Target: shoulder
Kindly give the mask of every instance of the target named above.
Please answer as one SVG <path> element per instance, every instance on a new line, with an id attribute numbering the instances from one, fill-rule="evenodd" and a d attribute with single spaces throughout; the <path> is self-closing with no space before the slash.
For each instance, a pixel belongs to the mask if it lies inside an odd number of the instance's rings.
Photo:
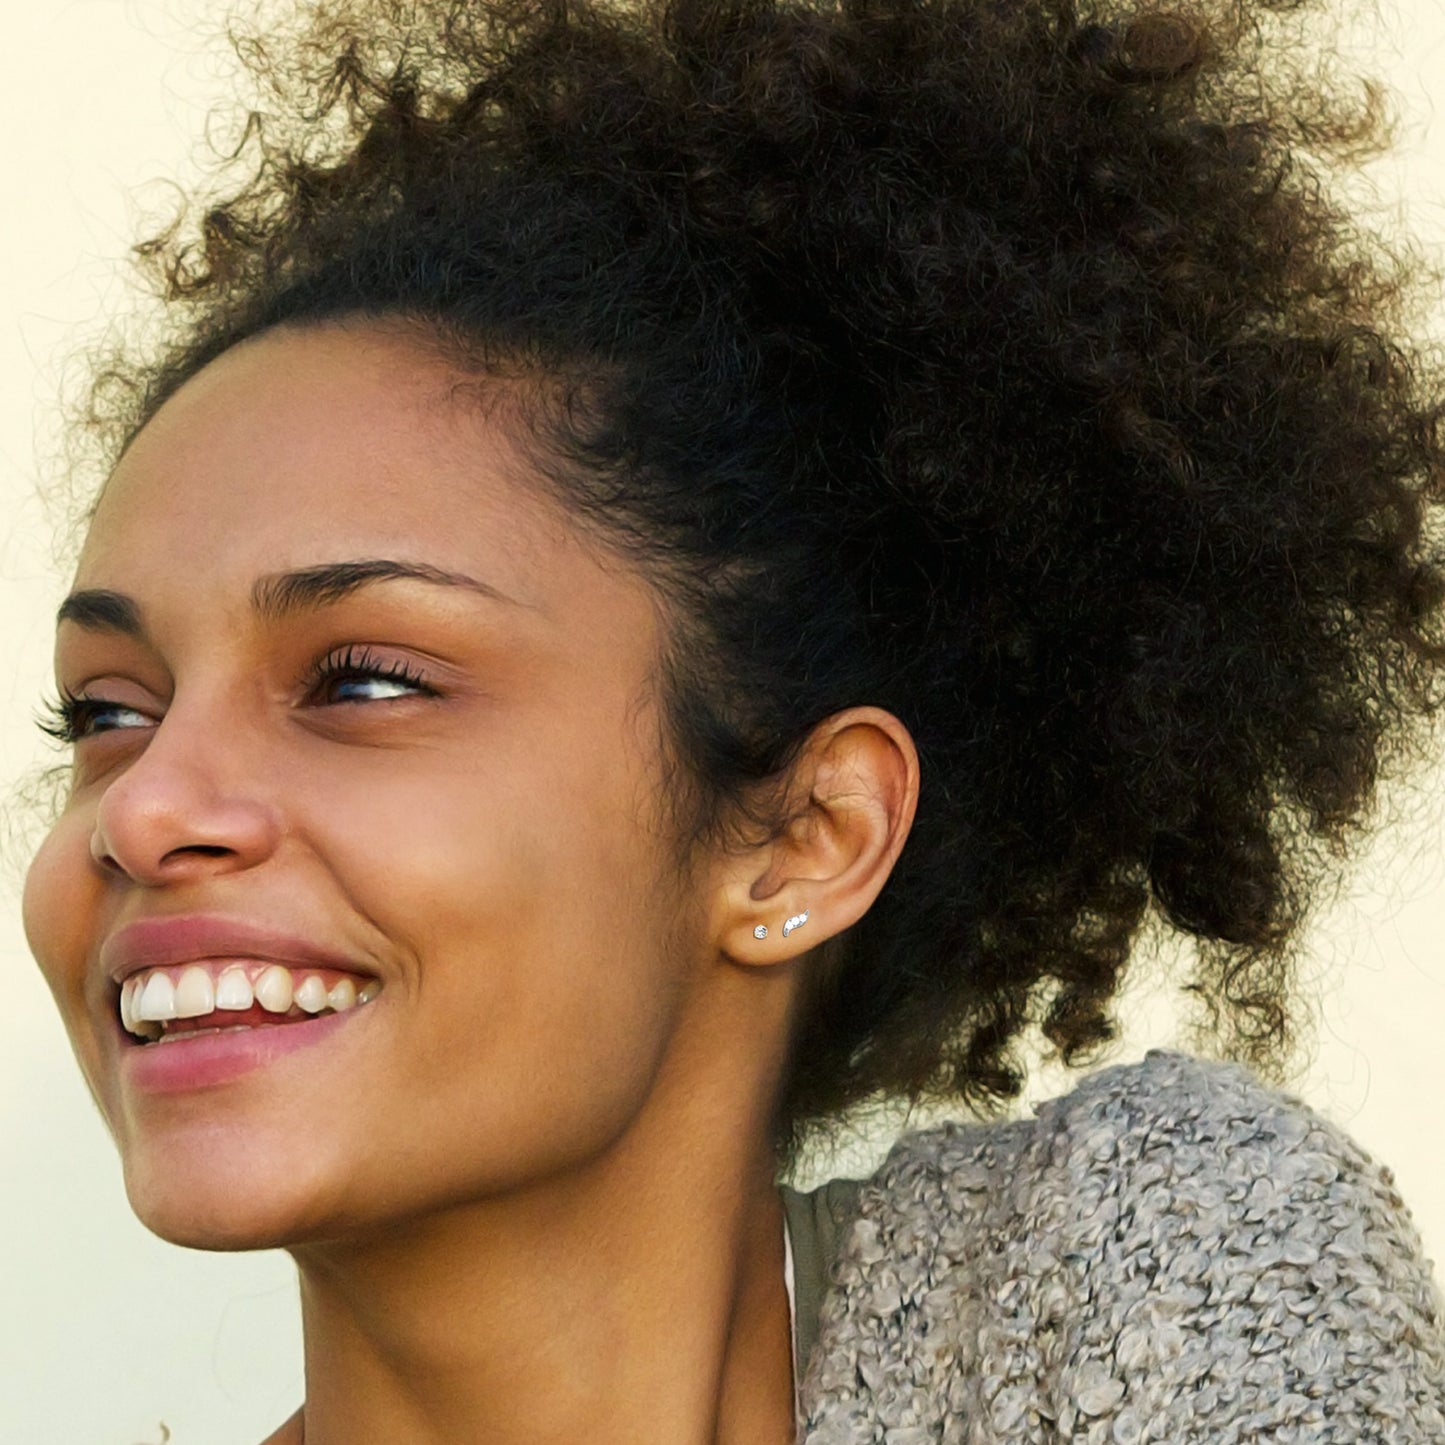
<path id="1" fill-rule="evenodd" d="M 1389 1174 L 1339 1129 L 1290 1095 L 1267 1087 L 1244 1068 L 1157 1051 L 1138 1064 L 1102 1070 L 1028 1119 L 996 1124 L 950 1123 L 904 1136 L 859 1195 L 859 1215 L 839 1260 L 837 1318 L 847 1315 L 860 1348 L 909 1360 L 892 1384 L 903 1400 L 946 1399 L 945 1412 L 990 1423 L 997 1438 L 1031 1439 L 1045 1428 L 1116 1440 L 1214 1440 L 1280 1432 L 1280 1440 L 1445 1440 L 1445 1344 L 1440 1296 L 1415 1228 Z"/>
<path id="2" fill-rule="evenodd" d="M 949 1123 L 903 1136 L 873 1181 L 887 1190 L 915 1188 L 930 1174 L 967 1213 L 1048 1216 L 1063 1228 L 1071 1218 L 1100 1235 L 1106 1222 L 1137 1232 L 1155 1212 L 1164 1212 L 1189 1235 L 1204 1240 L 1239 1222 L 1252 1223 L 1254 1244 L 1262 1249 L 1271 1231 L 1297 1236 L 1313 1215 L 1329 1216 L 1332 1243 L 1348 1245 L 1357 1235 L 1341 1239 L 1348 1219 L 1378 1241 L 1382 1231 L 1418 1255 L 1419 1236 L 1390 1174 L 1343 1131 L 1294 1096 L 1263 1084 L 1245 1067 L 1156 1050 L 1139 1063 L 1108 1068 L 1086 1078 L 1071 1093 L 1037 1106 L 1035 1118 L 1002 1125 Z"/>

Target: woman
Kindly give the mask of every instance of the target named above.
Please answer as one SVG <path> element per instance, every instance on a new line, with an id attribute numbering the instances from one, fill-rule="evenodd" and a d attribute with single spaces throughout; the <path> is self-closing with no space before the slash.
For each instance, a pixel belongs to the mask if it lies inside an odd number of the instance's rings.
<path id="1" fill-rule="evenodd" d="M 1053 0 L 881 0 L 841 5 L 335 5 L 248 54 L 273 91 L 247 140 L 255 172 L 147 248 L 172 309 L 164 347 L 104 369 L 93 419 L 113 458 L 58 625 L 56 734 L 75 751 L 71 794 L 26 880 L 26 929 L 122 1156 L 130 1202 L 151 1230 L 193 1248 L 290 1250 L 301 1274 L 308 1397 L 270 1445 L 460 1441 L 1437 1440 L 1445 1433 L 1442 1303 L 1390 1177 L 1323 1120 L 1259 1080 L 1285 1061 L 1292 944 L 1314 888 L 1365 812 L 1381 768 L 1412 755 L 1439 695 L 1444 565 L 1433 530 L 1443 481 L 1439 377 L 1399 334 L 1410 278 L 1331 202 L 1316 167 L 1363 151 L 1376 125 L 1295 72 L 1265 16 L 1240 3 L 1147 14 Z M 1111 1036 L 1110 1001 L 1151 911 L 1199 943 L 1197 989 L 1232 1065 L 1168 1054 L 1092 1076 L 1028 1122 L 947 1125 L 904 1137 L 874 1179 L 800 1195 L 774 1184 L 807 1137 L 878 1093 L 985 1108 L 1018 1092 L 1018 1053 L 1034 1025 L 1072 1062 Z"/>

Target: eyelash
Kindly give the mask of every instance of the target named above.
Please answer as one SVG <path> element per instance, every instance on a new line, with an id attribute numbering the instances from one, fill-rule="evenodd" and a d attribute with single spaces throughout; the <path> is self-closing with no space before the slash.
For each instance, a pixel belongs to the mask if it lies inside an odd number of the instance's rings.
<path id="1" fill-rule="evenodd" d="M 402 661 L 381 660 L 367 646 L 352 644 L 320 659 L 307 673 L 304 682 L 307 695 L 312 696 L 323 687 L 344 679 L 365 679 L 395 682 L 413 689 L 423 696 L 433 697 L 437 695 L 420 673 Z M 111 700 L 78 696 L 62 688 L 57 699 L 44 701 L 38 725 L 41 731 L 61 744 L 71 746 L 92 734 L 90 730 L 97 716 L 108 711 L 136 711 Z M 345 699 L 322 704 L 326 706 L 345 706 L 355 701 Z"/>
<path id="2" fill-rule="evenodd" d="M 308 695 L 312 695 L 323 686 L 343 678 L 367 678 L 400 683 L 426 696 L 437 696 L 436 691 L 428 685 L 422 674 L 404 662 L 397 660 L 381 660 L 365 645 L 351 644 L 324 657 L 308 672 L 305 683 Z M 339 702 L 327 705 L 345 705 Z"/>
<path id="3" fill-rule="evenodd" d="M 104 704 L 99 700 L 78 697 L 62 688 L 57 698 L 42 702 L 42 716 L 37 720 L 40 730 L 60 744 L 70 746 L 86 735 L 85 728 L 99 710 L 106 706 L 114 708 L 115 704 Z"/>

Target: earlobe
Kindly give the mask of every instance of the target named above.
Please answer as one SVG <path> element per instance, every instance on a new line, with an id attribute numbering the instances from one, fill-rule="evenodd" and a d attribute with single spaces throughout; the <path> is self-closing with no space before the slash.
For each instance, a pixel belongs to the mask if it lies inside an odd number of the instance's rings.
<path id="1" fill-rule="evenodd" d="M 793 915 L 785 921 L 782 930 L 782 934 L 784 938 L 788 937 L 793 931 L 807 922 L 810 913 L 806 910 L 800 914 Z M 754 927 L 753 934 L 756 939 L 763 940 L 769 936 L 769 930 L 766 924 L 760 924 Z"/>

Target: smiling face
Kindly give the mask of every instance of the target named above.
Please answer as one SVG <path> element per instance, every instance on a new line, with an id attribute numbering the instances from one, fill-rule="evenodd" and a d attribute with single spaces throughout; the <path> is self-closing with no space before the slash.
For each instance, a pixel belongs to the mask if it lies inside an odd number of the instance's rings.
<path id="1" fill-rule="evenodd" d="M 72 796 L 26 880 L 25 924 L 86 1076 L 121 1149 L 130 1200 L 147 1225 L 180 1243 L 246 1247 L 325 1237 L 540 1178 L 592 1158 L 623 1134 L 647 1102 L 709 954 L 661 807 L 660 711 L 651 686 L 661 638 L 657 598 L 640 576 L 608 559 L 528 477 L 503 425 L 450 400 L 448 371 L 398 331 L 354 324 L 264 335 L 229 352 L 188 383 L 139 434 L 103 492 L 59 633 L 56 670 L 78 734 Z M 180 966 L 197 955 L 213 985 L 229 956 L 252 983 L 269 962 L 376 994 L 361 1007 L 257 1030 L 145 1045 L 120 1025 L 118 976 L 155 960 Z M 286 1045 L 248 1053 L 261 1033 Z"/>

